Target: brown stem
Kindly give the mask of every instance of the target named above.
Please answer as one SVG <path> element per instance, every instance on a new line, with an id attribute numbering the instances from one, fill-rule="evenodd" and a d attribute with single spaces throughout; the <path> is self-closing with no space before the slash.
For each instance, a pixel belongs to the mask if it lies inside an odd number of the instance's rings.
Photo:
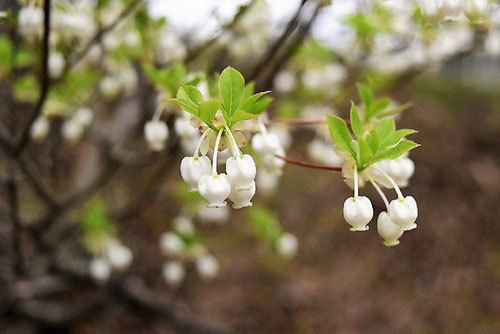
<path id="1" fill-rule="evenodd" d="M 325 165 L 317 164 L 289 157 L 276 154 L 275 155 L 275 156 L 287 162 L 288 163 L 304 167 L 314 168 L 319 169 L 335 171 L 342 171 L 342 167 L 341 166 L 337 166 Z"/>

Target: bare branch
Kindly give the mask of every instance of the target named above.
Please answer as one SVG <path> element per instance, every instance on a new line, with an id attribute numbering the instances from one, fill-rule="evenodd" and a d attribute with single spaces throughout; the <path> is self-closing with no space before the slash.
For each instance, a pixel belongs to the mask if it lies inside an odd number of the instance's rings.
<path id="1" fill-rule="evenodd" d="M 275 156 L 283 160 L 288 163 L 304 167 L 319 169 L 335 171 L 338 171 L 336 172 L 342 171 L 342 167 L 340 166 L 323 165 L 319 164 L 312 163 L 305 161 L 285 156 L 283 156 L 275 154 Z"/>

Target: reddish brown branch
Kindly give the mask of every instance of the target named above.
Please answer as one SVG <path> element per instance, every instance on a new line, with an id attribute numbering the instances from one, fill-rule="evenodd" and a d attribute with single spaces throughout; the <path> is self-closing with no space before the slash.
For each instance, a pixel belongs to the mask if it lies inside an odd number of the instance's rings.
<path id="1" fill-rule="evenodd" d="M 293 164 L 300 166 L 305 167 L 320 169 L 336 171 L 342 171 L 342 167 L 341 166 L 337 166 L 325 165 L 317 164 L 301 160 L 295 159 L 290 157 L 278 155 L 276 154 L 275 156 L 281 159 L 282 159 L 288 163 Z"/>

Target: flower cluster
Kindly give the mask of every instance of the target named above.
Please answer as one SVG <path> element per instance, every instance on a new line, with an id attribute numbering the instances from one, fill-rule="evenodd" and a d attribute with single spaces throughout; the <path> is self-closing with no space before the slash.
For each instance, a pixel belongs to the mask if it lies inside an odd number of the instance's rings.
<path id="1" fill-rule="evenodd" d="M 382 99 L 376 100 L 370 90 L 365 85 L 358 85 L 362 103 L 358 112 L 358 107 L 353 104 L 351 109 L 350 120 L 351 129 L 356 139 L 353 138 L 344 120 L 335 116 L 327 116 L 328 125 L 336 153 L 344 159 L 342 174 L 347 184 L 354 189 L 354 196 L 347 199 L 344 203 L 343 210 L 344 218 L 351 227 L 351 231 L 365 231 L 369 229 L 368 225 L 374 214 L 371 202 L 368 197 L 359 195 L 359 188 L 370 182 L 382 198 L 387 210 L 381 212 L 377 220 L 377 227 L 379 234 L 384 240 L 384 244 L 388 246 L 397 245 L 403 232 L 417 228 L 415 222 L 418 215 L 417 203 L 412 196 L 404 196 L 400 188 L 406 186 L 414 171 L 414 164 L 407 156 L 407 152 L 419 145 L 404 138 L 416 131 L 408 129 L 396 130 L 393 115 L 395 111 L 389 109 L 390 101 Z M 397 198 L 389 202 L 381 188 L 382 187 L 396 190 Z"/>
<path id="2" fill-rule="evenodd" d="M 120 271 L 127 269 L 131 263 L 133 258 L 133 255 L 130 249 L 122 244 L 117 238 L 110 238 L 103 243 L 102 247 L 96 253 L 90 263 L 89 268 L 89 272 L 94 279 L 100 282 L 107 281 L 111 275 L 113 269 Z"/>
<path id="3" fill-rule="evenodd" d="M 165 233 L 160 237 L 160 246 L 162 253 L 170 259 L 164 264 L 162 273 L 166 283 L 172 286 L 178 286 L 183 280 L 186 274 L 185 266 L 184 264 L 192 262 L 201 278 L 207 279 L 211 279 L 215 277 L 219 271 L 219 265 L 217 259 L 212 255 L 208 251 L 198 238 L 196 237 L 194 225 L 191 219 L 183 215 L 174 218 L 174 231 Z"/>

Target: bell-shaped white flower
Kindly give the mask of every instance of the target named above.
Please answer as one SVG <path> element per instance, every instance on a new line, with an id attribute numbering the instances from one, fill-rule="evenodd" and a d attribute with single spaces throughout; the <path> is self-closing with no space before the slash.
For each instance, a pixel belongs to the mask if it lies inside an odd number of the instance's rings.
<path id="1" fill-rule="evenodd" d="M 284 160 L 278 157 L 273 154 L 266 154 L 262 156 L 262 164 L 263 166 L 268 172 L 273 173 L 277 175 L 281 175 L 282 174 L 282 170 L 285 164 Z M 276 150 L 276 154 L 282 156 L 286 153 L 284 151 L 281 147 Z"/>
<path id="2" fill-rule="evenodd" d="M 442 14 L 447 17 L 451 17 L 454 18 L 458 16 L 459 16 L 462 11 L 463 7 L 463 0 L 440 0 L 439 9 Z"/>
<path id="3" fill-rule="evenodd" d="M 417 204 L 415 200 L 412 196 L 408 196 L 404 198 L 399 198 L 394 200 L 390 202 L 389 209 L 389 214 L 392 221 L 400 226 L 402 230 L 406 231 L 411 230 L 417 227 L 415 223 L 418 216 L 418 211 Z"/>
<path id="4" fill-rule="evenodd" d="M 65 62 L 64 58 L 62 54 L 57 52 L 51 52 L 49 56 L 48 63 L 49 74 L 51 78 L 57 78 L 61 76 L 63 72 L 65 64 Z"/>
<path id="5" fill-rule="evenodd" d="M 421 10 L 422 16 L 428 20 L 436 22 L 442 20 L 443 16 L 439 9 L 439 5 L 438 0 L 417 0 L 420 8 Z"/>
<path id="6" fill-rule="evenodd" d="M 250 188 L 252 185 L 255 186 L 254 181 L 256 174 L 256 166 L 254 161 L 252 157 L 248 154 L 244 154 L 233 157 L 228 158 L 226 162 L 226 172 L 233 187 L 237 190 Z"/>
<path id="7" fill-rule="evenodd" d="M 183 266 L 180 262 L 174 261 L 170 262 L 167 262 L 163 267 L 162 274 L 164 279 L 168 285 L 175 286 L 179 285 L 183 280 L 185 276 L 185 270 Z"/>
<path id="8" fill-rule="evenodd" d="M 146 122 L 144 129 L 146 139 L 150 148 L 155 151 L 161 151 L 164 147 L 169 135 L 168 128 L 165 122 L 153 120 Z"/>
<path id="9" fill-rule="evenodd" d="M 229 198 L 233 203 L 232 207 L 235 209 L 240 209 L 245 207 L 249 207 L 253 205 L 251 201 L 256 192 L 256 188 L 255 181 L 253 181 L 248 185 L 239 189 L 233 185 Z"/>
<path id="10" fill-rule="evenodd" d="M 281 147 L 278 136 L 273 133 L 258 133 L 253 136 L 252 141 L 252 147 L 257 153 L 262 155 L 273 154 Z"/>
<path id="11" fill-rule="evenodd" d="M 179 233 L 186 235 L 190 235 L 194 234 L 194 232 L 195 228 L 191 218 L 184 215 L 179 215 L 173 219 L 173 225 L 175 230 Z"/>
<path id="12" fill-rule="evenodd" d="M 218 274 L 219 270 L 219 265 L 217 260 L 214 256 L 207 254 L 203 254 L 205 255 L 202 255 L 196 259 L 196 268 L 200 276 L 201 277 L 205 279 L 211 279 L 213 278 Z"/>
<path id="13" fill-rule="evenodd" d="M 29 36 L 34 36 L 38 34 L 41 30 L 44 18 L 44 14 L 42 8 L 35 6 L 27 6 L 19 9 L 18 20 L 18 24 L 19 30 L 22 35 Z"/>
<path id="14" fill-rule="evenodd" d="M 264 169 L 260 169 L 257 174 L 256 179 L 256 186 L 259 190 L 259 194 L 266 196 L 270 196 L 270 195 L 274 194 L 277 189 L 279 182 L 280 176 L 275 173 L 270 172 Z"/>
<path id="15" fill-rule="evenodd" d="M 211 173 L 211 168 L 212 168 L 210 160 L 207 156 L 202 156 L 200 157 L 196 156 L 194 157 L 185 157 L 181 162 L 180 171 L 181 169 L 181 175 L 183 179 L 189 186 L 191 191 L 198 191 L 198 184 L 200 179 L 203 175 L 207 175 Z"/>
<path id="16" fill-rule="evenodd" d="M 276 242 L 275 246 L 278 253 L 283 256 L 289 258 L 293 257 L 296 253 L 298 248 L 298 240 L 293 234 L 286 232 L 282 234 L 281 234 L 279 238 L 276 241 Z"/>
<path id="17" fill-rule="evenodd" d="M 370 222 L 373 217 L 373 208 L 371 202 L 368 197 L 364 196 L 358 196 L 357 198 L 353 197 L 349 197 L 344 203 L 343 210 L 344 217 L 347 222 L 352 226 L 351 231 L 365 231 L 369 229 L 368 223 Z"/>
<path id="18" fill-rule="evenodd" d="M 176 133 L 179 137 L 185 138 L 198 137 L 200 132 L 199 129 L 191 124 L 189 117 L 183 117 L 185 116 L 176 118 L 174 125 L 174 129 Z"/>
<path id="19" fill-rule="evenodd" d="M 318 163 L 329 165 L 340 166 L 343 164 L 344 160 L 331 149 L 331 145 L 327 144 L 323 139 L 316 138 L 311 141 L 307 147 L 307 152 L 310 158 L 314 161 Z"/>
<path id="20" fill-rule="evenodd" d="M 488 0 L 464 0 L 463 9 L 464 13 L 470 21 L 474 22 L 482 19 L 486 17 L 488 10 Z"/>
<path id="21" fill-rule="evenodd" d="M 160 246 L 163 253 L 167 256 L 174 256 L 178 255 L 182 252 L 184 248 L 184 244 L 180 237 L 174 233 L 170 232 L 169 232 L 162 234 L 160 241 Z"/>
<path id="22" fill-rule="evenodd" d="M 117 78 L 110 76 L 106 76 L 100 81 L 99 85 L 99 89 L 105 99 L 110 100 L 114 99 L 118 94 L 119 93 L 121 88 L 120 83 L 117 79 Z"/>
<path id="23" fill-rule="evenodd" d="M 50 124 L 48 120 L 45 116 L 41 115 L 43 116 L 38 117 L 33 123 L 30 129 L 30 135 L 33 140 L 37 141 L 41 141 L 46 138 L 50 129 Z"/>
<path id="24" fill-rule="evenodd" d="M 231 193 L 231 185 L 229 179 L 227 175 L 223 173 L 216 175 L 209 174 L 201 176 L 198 185 L 198 189 L 200 194 L 208 203 L 208 207 L 221 207 L 226 205 L 225 201 Z"/>
<path id="25" fill-rule="evenodd" d="M 105 258 L 101 257 L 97 257 L 92 259 L 89 266 L 89 272 L 92 277 L 97 281 L 100 282 L 104 282 L 108 280 L 111 274 L 111 266 L 109 262 Z"/>
<path id="26" fill-rule="evenodd" d="M 295 77 L 293 73 L 289 71 L 280 71 L 276 76 L 274 80 L 274 85 L 278 92 L 287 93 L 293 90 L 295 86 L 296 82 Z"/>
<path id="27" fill-rule="evenodd" d="M 131 250 L 116 240 L 112 240 L 106 249 L 106 255 L 108 259 L 111 266 L 116 269 L 121 270 L 128 268 L 133 259 L 133 255 Z"/>
<path id="28" fill-rule="evenodd" d="M 382 211 L 379 215 L 377 221 L 377 229 L 378 233 L 384 240 L 384 245 L 389 246 L 394 246 L 400 244 L 398 239 L 402 236 L 403 232 L 400 226 L 392 221 L 389 215 L 386 211 Z"/>

